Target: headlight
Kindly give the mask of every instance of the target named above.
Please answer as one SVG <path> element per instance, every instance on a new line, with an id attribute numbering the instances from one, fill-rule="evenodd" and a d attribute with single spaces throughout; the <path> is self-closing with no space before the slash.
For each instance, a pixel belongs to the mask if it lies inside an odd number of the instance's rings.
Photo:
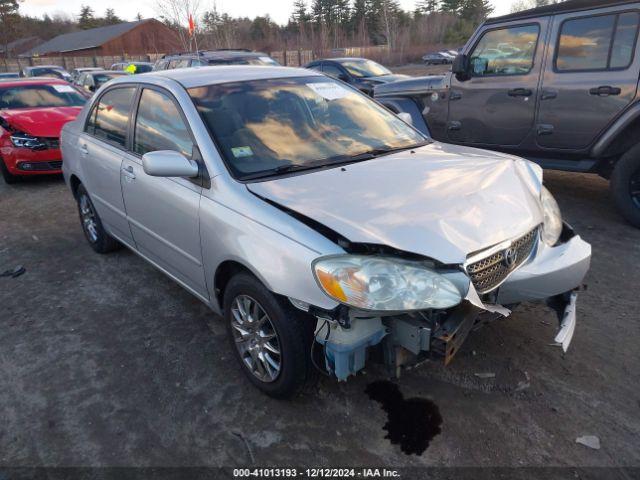
<path id="1" fill-rule="evenodd" d="M 352 255 L 340 255 L 317 260 L 313 265 L 314 274 L 321 288 L 332 298 L 340 302 L 363 310 L 380 311 L 401 311 L 431 309 L 446 309 L 461 303 L 461 293 L 449 280 L 435 272 L 417 263 L 387 257 Z"/>
<path id="2" fill-rule="evenodd" d="M 26 148 L 35 150 L 44 148 L 47 146 L 37 138 L 27 134 L 21 133 L 16 133 L 10 137 L 13 145 L 18 148 Z"/>
<path id="3" fill-rule="evenodd" d="M 563 223 L 561 213 L 558 204 L 550 192 L 543 186 L 541 194 L 541 203 L 543 208 L 544 220 L 541 237 L 544 242 L 549 246 L 554 246 L 557 242 L 561 234 L 563 227 Z"/>

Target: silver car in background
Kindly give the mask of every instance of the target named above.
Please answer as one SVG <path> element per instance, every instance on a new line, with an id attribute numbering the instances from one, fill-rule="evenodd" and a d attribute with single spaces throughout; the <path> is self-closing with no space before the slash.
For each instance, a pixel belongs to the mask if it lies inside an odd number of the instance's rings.
<path id="1" fill-rule="evenodd" d="M 63 127 L 62 141 L 64 177 L 78 203 L 83 230 L 91 247 L 98 253 L 107 253 L 122 244 L 139 254 L 224 317 L 232 347 L 249 379 L 265 393 L 282 398 L 293 394 L 310 378 L 314 365 L 343 381 L 363 368 L 369 351 L 376 349 L 392 372 L 428 356 L 450 362 L 471 329 L 495 318 L 507 316 L 520 301 L 545 300 L 558 312 L 559 329 L 555 342 L 566 350 L 576 325 L 576 292 L 589 268 L 591 248 L 564 223 L 555 200 L 542 185 L 542 169 L 517 157 L 434 142 L 358 91 L 314 71 L 279 67 L 230 66 L 175 70 L 113 80 L 101 88 L 75 121 Z"/>

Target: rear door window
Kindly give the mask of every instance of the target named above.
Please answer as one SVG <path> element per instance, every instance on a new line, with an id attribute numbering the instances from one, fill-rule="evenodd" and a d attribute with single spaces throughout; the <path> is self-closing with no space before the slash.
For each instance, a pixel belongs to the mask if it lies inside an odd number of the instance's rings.
<path id="1" fill-rule="evenodd" d="M 121 87 L 107 91 L 94 106 L 89 117 L 85 128 L 85 132 L 99 139 L 116 146 L 124 148 L 126 144 L 128 122 L 133 99 L 136 89 L 135 87 Z"/>
<path id="2" fill-rule="evenodd" d="M 137 114 L 134 136 L 134 142 L 133 149 L 136 154 L 141 155 L 150 152 L 164 150 L 168 150 L 180 152 L 188 158 L 192 157 L 193 143 L 188 128 L 183 120 L 181 113 L 174 101 L 168 96 L 156 90 L 150 89 L 144 89 L 141 96 Z"/>
<path id="3" fill-rule="evenodd" d="M 557 48 L 556 69 L 561 72 L 582 71 L 593 71 L 628 68 L 632 61 L 638 30 L 640 16 L 639 12 L 626 12 L 621 14 L 605 15 L 566 20 L 562 25 Z"/>

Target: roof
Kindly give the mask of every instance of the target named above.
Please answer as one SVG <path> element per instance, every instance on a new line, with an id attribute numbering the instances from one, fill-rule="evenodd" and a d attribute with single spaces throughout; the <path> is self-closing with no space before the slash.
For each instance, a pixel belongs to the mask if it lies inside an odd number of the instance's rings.
<path id="1" fill-rule="evenodd" d="M 151 19 L 146 19 L 138 21 L 128 22 L 85 30 L 60 35 L 32 49 L 28 53 L 31 55 L 44 55 L 49 53 L 66 52 L 70 52 L 98 47 L 109 41 L 122 35 L 144 23 L 157 20 Z"/>
<path id="2" fill-rule="evenodd" d="M 535 17 L 559 14 L 591 9 L 608 7 L 633 3 L 638 3 L 638 0 L 568 0 L 560 3 L 548 5 L 488 19 L 485 23 L 489 24 L 507 21 L 517 20 Z"/>
<path id="3" fill-rule="evenodd" d="M 246 81 L 299 77 L 322 76 L 321 73 L 301 68 L 236 65 L 228 66 L 213 66 L 156 71 L 128 77 L 115 82 L 143 82 L 151 78 L 168 78 L 178 82 L 186 88 L 191 88 L 215 84 Z"/>
<path id="4" fill-rule="evenodd" d="M 31 36 L 29 37 L 21 38 L 8 43 L 6 46 L 6 50 L 10 52 L 16 52 L 20 53 L 22 51 L 21 48 L 26 46 L 28 48 L 32 43 L 43 42 L 39 37 L 35 36 Z M 3 53 L 5 50 L 5 46 L 3 44 L 0 48 Z"/>
<path id="5" fill-rule="evenodd" d="M 29 85 L 70 85 L 67 81 L 60 79 L 49 77 L 30 77 L 32 78 L 9 79 L 0 82 L 0 85 L 2 88 Z"/>
<path id="6" fill-rule="evenodd" d="M 205 50 L 197 52 L 189 52 L 170 54 L 165 55 L 164 58 L 181 57 L 198 57 L 220 59 L 242 57 L 251 57 L 268 56 L 265 53 L 248 50 L 238 49 L 239 50 L 231 49 L 222 49 L 218 50 Z"/>

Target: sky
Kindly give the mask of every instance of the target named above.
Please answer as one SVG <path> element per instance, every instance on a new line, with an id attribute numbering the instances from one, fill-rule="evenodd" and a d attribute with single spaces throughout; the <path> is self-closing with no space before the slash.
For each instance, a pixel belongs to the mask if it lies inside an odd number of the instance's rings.
<path id="1" fill-rule="evenodd" d="M 227 13 L 233 16 L 247 16 L 251 18 L 268 13 L 278 23 L 285 24 L 291 13 L 293 0 L 215 0 L 219 11 Z M 92 6 L 98 15 L 105 13 L 94 2 L 87 0 L 25 0 L 19 5 L 22 13 L 39 17 L 47 13 L 51 14 L 60 13 L 67 15 L 71 14 L 78 15 L 82 4 L 87 4 Z M 145 18 L 156 17 L 158 14 L 155 8 L 155 0 L 112 0 L 104 4 L 105 8 L 110 7 L 115 9 L 117 15 L 126 20 L 133 20 L 138 12 Z M 508 13 L 514 0 L 491 0 L 495 8 L 494 15 L 504 14 Z M 415 6 L 416 0 L 399 0 L 404 9 L 412 10 Z M 209 9 L 214 5 L 214 0 L 201 0 L 201 8 L 205 10 Z"/>

